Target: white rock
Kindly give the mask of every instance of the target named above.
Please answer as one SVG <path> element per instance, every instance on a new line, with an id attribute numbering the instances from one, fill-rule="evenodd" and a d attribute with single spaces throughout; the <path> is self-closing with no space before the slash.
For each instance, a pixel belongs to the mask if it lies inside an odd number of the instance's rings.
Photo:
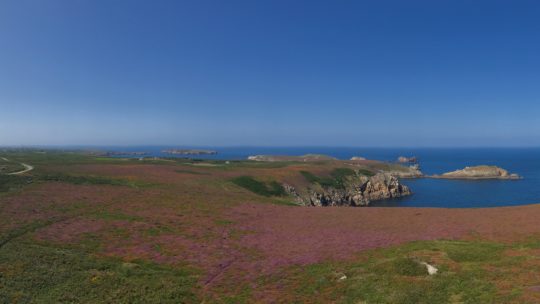
<path id="1" fill-rule="evenodd" d="M 355 161 L 362 160 L 366 160 L 366 158 L 357 156 L 352 157 L 350 160 Z"/>
<path id="2" fill-rule="evenodd" d="M 427 270 L 429 275 L 433 275 L 437 274 L 438 270 L 437 268 L 425 262 L 421 262 L 422 265 L 426 266 Z"/>

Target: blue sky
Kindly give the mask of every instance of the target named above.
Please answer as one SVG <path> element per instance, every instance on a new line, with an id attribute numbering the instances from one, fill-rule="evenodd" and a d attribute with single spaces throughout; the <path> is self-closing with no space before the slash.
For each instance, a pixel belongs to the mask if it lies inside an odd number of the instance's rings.
<path id="1" fill-rule="evenodd" d="M 235 1 L 33 0 L 2 0 L 0 4 L 0 145 L 137 145 L 146 144 L 231 146 L 238 145 L 286 146 L 295 145 L 340 146 L 540 146 L 540 1 L 380 1 Z"/>

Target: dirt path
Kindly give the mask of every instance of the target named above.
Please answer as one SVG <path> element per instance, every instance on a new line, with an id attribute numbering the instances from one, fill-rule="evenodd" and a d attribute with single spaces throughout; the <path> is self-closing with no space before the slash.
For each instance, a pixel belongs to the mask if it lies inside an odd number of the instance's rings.
<path id="1" fill-rule="evenodd" d="M 34 167 L 25 163 L 19 163 L 26 169 L 19 171 L 10 173 L 7 175 L 17 175 L 25 173 L 30 171 L 34 169 Z M 5 158 L 6 157 L 1 157 L 1 159 L 7 162 L 9 162 L 9 159 Z"/>
<path id="2" fill-rule="evenodd" d="M 17 172 L 10 173 L 9 175 L 16 175 L 25 173 L 30 171 L 34 169 L 34 167 L 30 165 L 23 163 L 20 164 L 25 167 L 25 169 Z"/>

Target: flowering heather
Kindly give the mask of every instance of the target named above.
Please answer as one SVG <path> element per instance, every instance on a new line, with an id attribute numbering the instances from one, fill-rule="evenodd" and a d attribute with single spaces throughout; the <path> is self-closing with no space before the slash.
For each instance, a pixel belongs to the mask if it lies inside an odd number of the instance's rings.
<path id="1" fill-rule="evenodd" d="M 245 301 L 256 298 L 266 302 L 309 302 L 310 296 L 298 294 L 298 290 L 304 290 L 299 282 L 309 282 L 308 274 L 302 270 L 330 265 L 321 281 L 346 271 L 342 266 L 368 259 L 362 255 L 378 248 L 408 248 L 411 241 L 429 241 L 432 246 L 443 246 L 437 251 L 429 251 L 430 245 L 409 253 L 414 258 L 447 265 L 456 272 L 460 271 L 459 261 L 448 260 L 452 257 L 479 258 L 500 247 L 465 248 L 453 256 L 454 247 L 438 242 L 442 240 L 478 240 L 508 244 L 524 241 L 540 233 L 537 220 L 540 216 L 540 207 L 536 205 L 506 208 L 475 209 L 393 208 L 327 208 L 282 206 L 284 197 L 261 196 L 232 182 L 235 177 L 254 176 L 261 181 L 283 181 L 298 185 L 306 182 L 300 172 L 310 165 L 309 171 L 321 176 L 329 175 L 339 164 L 297 165 L 265 168 L 186 165 L 167 161 L 162 164 L 131 163 L 106 164 L 100 163 L 45 166 L 46 174 L 62 173 L 77 176 L 96 176 L 103 180 L 114 179 L 135 181 L 146 186 L 133 188 L 130 183 L 119 183 L 94 185 L 69 183 L 70 179 L 35 183 L 0 196 L 0 230 L 3 244 L 22 246 L 41 246 L 71 248 L 100 259 L 118 259 L 127 265 L 143 261 L 174 269 L 194 268 L 197 274 L 191 289 L 200 299 L 215 300 L 242 295 Z M 507 257 L 521 256 L 524 251 L 510 250 Z M 0 271 L 12 263 L 11 259 L 3 264 L 0 258 Z M 322 295 L 332 303 L 332 293 Z M 533 288 L 527 291 L 527 298 L 534 292 Z M 337 291 L 341 287 L 332 285 L 331 290 Z M 531 249 L 528 256 L 539 253 Z M 518 277 L 523 282 L 528 282 L 526 277 Z M 502 289 L 509 289 L 497 282 Z"/>

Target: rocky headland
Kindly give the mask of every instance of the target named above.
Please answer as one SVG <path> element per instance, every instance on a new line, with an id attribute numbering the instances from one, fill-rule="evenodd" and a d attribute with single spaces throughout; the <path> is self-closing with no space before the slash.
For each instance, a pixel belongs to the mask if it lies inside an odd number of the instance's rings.
<path id="1" fill-rule="evenodd" d="M 378 173 L 372 176 L 368 176 L 360 171 L 356 171 L 355 173 L 343 179 L 334 185 L 330 185 L 318 182 L 315 182 L 302 191 L 298 191 L 294 186 L 287 184 L 283 185 L 285 190 L 289 195 L 293 196 L 298 204 L 306 206 L 367 206 L 373 201 L 400 197 L 412 194 L 409 188 L 401 183 L 395 176 L 387 173 Z"/>
<path id="2" fill-rule="evenodd" d="M 482 166 L 478 166 L 466 167 L 463 169 L 445 173 L 441 175 L 435 175 L 430 177 L 436 178 L 447 179 L 475 179 L 473 180 L 482 179 L 508 179 L 512 180 L 521 178 L 518 174 L 510 173 L 506 170 L 496 166 L 480 165 Z"/>

